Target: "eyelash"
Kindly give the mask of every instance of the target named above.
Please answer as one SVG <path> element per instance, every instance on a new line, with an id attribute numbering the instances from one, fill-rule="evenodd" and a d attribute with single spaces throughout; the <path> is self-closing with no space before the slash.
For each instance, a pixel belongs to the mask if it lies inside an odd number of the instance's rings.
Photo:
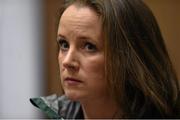
<path id="1" fill-rule="evenodd" d="M 94 52 L 98 50 L 97 49 L 96 45 L 93 44 L 89 42 L 85 42 L 84 45 L 84 49 L 85 49 L 90 52 Z M 88 49 L 88 47 L 89 47 L 89 48 Z"/>
<path id="2" fill-rule="evenodd" d="M 66 51 L 68 50 L 69 46 L 68 42 L 67 41 L 63 39 L 60 39 L 58 40 L 59 50 Z M 65 44 L 65 45 L 64 46 L 64 44 Z"/>
<path id="3" fill-rule="evenodd" d="M 89 52 L 96 52 L 97 50 L 97 49 L 96 45 L 92 44 L 91 42 L 85 41 L 82 46 L 81 48 Z M 63 39 L 59 39 L 58 42 L 59 50 L 64 51 L 68 51 L 69 47 L 69 43 L 65 40 Z"/>

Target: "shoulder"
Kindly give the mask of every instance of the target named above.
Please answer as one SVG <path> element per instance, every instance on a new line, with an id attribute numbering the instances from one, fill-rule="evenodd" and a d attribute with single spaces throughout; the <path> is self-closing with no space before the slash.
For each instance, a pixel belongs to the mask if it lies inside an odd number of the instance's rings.
<path id="1" fill-rule="evenodd" d="M 69 118 L 74 119 L 72 118 L 82 117 L 78 115 L 82 114 L 80 103 L 73 101 L 70 100 L 64 95 L 58 97 L 56 94 L 53 94 L 53 95 L 41 97 L 34 98 L 30 98 L 30 102 L 35 106 L 41 110 L 50 118 L 56 119 L 60 118 L 58 119 L 65 118 L 63 119 Z"/>

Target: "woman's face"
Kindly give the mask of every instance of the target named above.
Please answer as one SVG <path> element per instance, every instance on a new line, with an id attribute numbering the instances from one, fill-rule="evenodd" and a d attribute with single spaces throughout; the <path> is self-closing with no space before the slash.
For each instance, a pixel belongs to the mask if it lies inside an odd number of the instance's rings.
<path id="1" fill-rule="evenodd" d="M 70 5 L 64 12 L 60 20 L 58 31 L 58 43 L 60 48 L 58 58 L 60 69 L 61 82 L 65 93 L 70 99 L 79 101 L 83 100 L 96 98 L 101 97 L 106 97 L 107 91 L 107 84 L 105 80 L 104 67 L 105 66 L 104 61 L 104 53 L 103 40 L 101 24 L 101 20 L 93 10 L 87 7 L 78 7 L 74 5 Z"/>

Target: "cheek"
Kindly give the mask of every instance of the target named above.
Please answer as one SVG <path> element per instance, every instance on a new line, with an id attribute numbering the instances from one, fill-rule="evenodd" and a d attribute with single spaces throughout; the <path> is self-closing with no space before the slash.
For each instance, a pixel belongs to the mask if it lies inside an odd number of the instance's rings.
<path id="1" fill-rule="evenodd" d="M 62 82 L 63 77 L 62 79 L 63 71 L 65 71 L 65 68 L 63 66 L 63 62 L 64 56 L 63 55 L 59 53 L 58 57 L 59 71 L 60 78 L 61 82 L 62 85 L 64 83 L 62 83 L 63 81 Z M 62 86 L 62 87 L 63 87 L 64 86 Z"/>
<path id="2" fill-rule="evenodd" d="M 107 90 L 108 85 L 105 78 L 105 63 L 103 58 L 99 59 L 95 59 L 90 61 L 88 60 L 85 61 L 87 62 L 84 62 L 83 77 L 86 82 L 86 90 L 90 91 L 90 96 L 94 96 L 94 95 L 98 97 L 102 95 L 106 95 L 108 91 Z"/>
<path id="3" fill-rule="evenodd" d="M 62 54 L 60 52 L 58 55 L 58 62 L 60 69 L 60 73 L 62 70 L 62 62 L 64 58 Z"/>
<path id="4" fill-rule="evenodd" d="M 99 58 L 95 58 L 90 60 L 86 60 L 84 63 L 84 69 L 86 76 L 88 76 L 90 79 L 95 80 L 100 79 L 98 80 L 102 79 L 101 80 L 103 79 L 104 81 L 105 74 L 104 65 L 105 67 L 104 61 L 104 57 L 97 57 Z"/>

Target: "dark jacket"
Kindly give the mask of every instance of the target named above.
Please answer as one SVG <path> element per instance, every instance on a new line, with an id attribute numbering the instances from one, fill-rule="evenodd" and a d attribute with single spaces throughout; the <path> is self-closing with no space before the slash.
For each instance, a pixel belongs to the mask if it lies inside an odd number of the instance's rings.
<path id="1" fill-rule="evenodd" d="M 68 99 L 65 95 L 58 97 L 57 95 L 53 94 L 54 95 L 46 96 L 47 97 L 31 98 L 30 100 L 32 104 L 40 109 L 44 112 L 45 112 L 48 117 L 54 119 L 82 119 L 84 118 L 83 113 L 81 106 L 79 102 L 75 102 Z M 180 114 L 179 116 L 180 110 L 180 104 L 179 102 L 174 106 L 176 107 L 176 111 L 174 111 L 175 115 L 173 116 L 168 116 L 161 114 L 157 108 L 153 107 L 153 104 L 147 105 L 150 107 L 146 107 L 149 108 L 144 111 L 138 112 L 134 115 L 133 116 L 135 117 L 129 117 L 132 118 L 180 118 Z"/>

